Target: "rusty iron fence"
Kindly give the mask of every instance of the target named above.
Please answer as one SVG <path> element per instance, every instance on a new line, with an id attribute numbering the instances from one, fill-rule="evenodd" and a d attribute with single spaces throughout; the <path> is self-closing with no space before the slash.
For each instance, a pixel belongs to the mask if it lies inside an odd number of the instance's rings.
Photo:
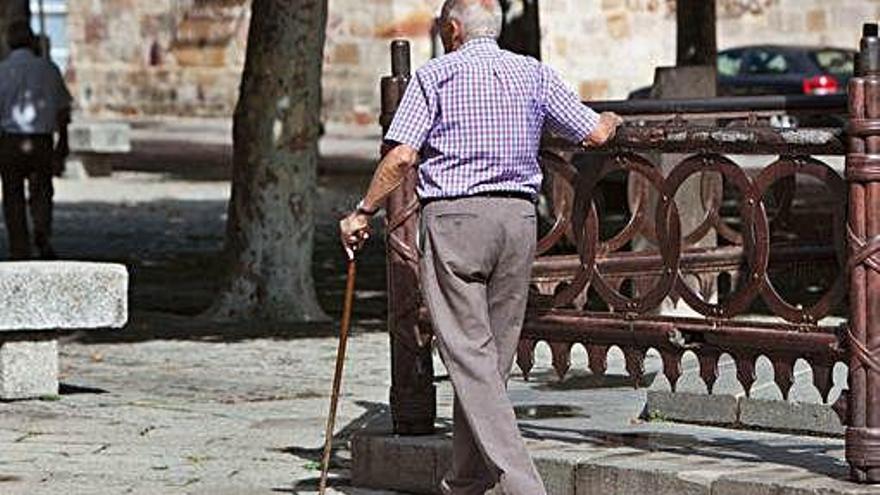
<path id="1" fill-rule="evenodd" d="M 593 103 L 592 108 L 626 114 L 628 123 L 598 155 L 547 136 L 541 152 L 547 202 L 554 221 L 541 234 L 532 279 L 533 287 L 516 363 L 528 378 L 538 341 L 549 343 L 553 367 L 561 377 L 570 370 L 572 346 L 581 343 L 587 352 L 590 371 L 605 374 L 608 350 L 614 345 L 623 351 L 626 371 L 638 385 L 649 348 L 658 351 L 663 372 L 674 391 L 685 352 L 693 352 L 699 360 L 700 374 L 710 394 L 718 376 L 718 360 L 724 353 L 734 358 L 737 378 L 747 395 L 756 379 L 755 362 L 763 355 L 773 364 L 775 381 L 786 401 L 792 385 L 794 362 L 803 358 L 812 368 L 813 382 L 826 403 L 833 385 L 833 368 L 839 361 L 849 365 L 849 386 L 833 406 L 847 426 L 846 453 L 855 481 L 880 483 L 880 159 L 880 41 L 867 25 L 856 76 L 850 82 L 848 95 L 823 97 L 776 97 Z M 388 292 L 392 365 L 391 408 L 396 433 L 427 434 L 434 430 L 435 410 L 430 323 L 420 300 L 416 238 L 419 208 L 414 170 L 387 205 Z M 386 131 L 410 77 L 409 46 L 402 40 L 392 44 L 392 76 L 382 79 L 382 125 Z M 848 127 L 775 129 L 759 121 L 764 116 L 795 111 L 849 115 Z M 730 155 L 774 155 L 772 163 L 757 170 L 739 166 Z M 843 175 L 818 157 L 846 155 L 846 169 Z M 793 289 L 778 287 L 790 282 L 792 272 L 811 280 Z M 805 188 L 820 207 L 811 208 L 797 192 Z M 686 307 L 690 313 L 682 317 L 663 310 L 672 305 Z M 616 179 L 619 198 L 606 198 L 608 184 Z M 612 216 L 609 204 L 615 199 L 624 207 Z"/>

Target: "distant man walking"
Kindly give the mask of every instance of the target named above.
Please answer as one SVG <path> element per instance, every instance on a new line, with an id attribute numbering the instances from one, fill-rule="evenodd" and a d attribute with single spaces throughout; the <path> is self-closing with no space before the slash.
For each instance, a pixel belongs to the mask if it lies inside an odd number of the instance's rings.
<path id="1" fill-rule="evenodd" d="M 25 179 L 28 183 L 30 210 L 34 233 L 34 243 L 41 259 L 51 259 L 56 256 L 51 244 L 52 203 L 53 193 L 52 176 L 63 169 L 64 160 L 68 154 L 67 128 L 70 118 L 71 96 L 57 67 L 47 59 L 39 57 L 34 53 L 35 38 L 26 21 L 15 21 L 8 27 L 7 40 L 11 50 L 7 58 L 0 62 L 0 175 L 2 179 L 3 207 L 11 259 L 27 259 L 32 257 L 25 201 Z M 53 137 L 56 131 L 59 135 L 57 146 Z"/>
<path id="2" fill-rule="evenodd" d="M 546 491 L 520 436 L 506 388 L 522 326 L 537 235 L 535 203 L 542 180 L 538 159 L 540 137 L 545 127 L 568 140 L 588 146 L 600 145 L 612 137 L 621 119 L 610 113 L 599 115 L 583 105 L 553 70 L 537 61 L 502 50 L 496 43 L 503 21 L 497 0 L 446 0 L 441 13 L 441 36 L 448 54 L 430 62 L 415 72 L 385 139 L 395 146 L 380 164 L 359 208 L 340 223 L 342 240 L 347 249 L 359 250 L 369 234 L 369 219 L 402 180 L 409 168 L 418 165 L 418 194 L 422 204 L 421 269 L 422 290 L 441 353 L 455 389 L 453 466 L 440 485 L 444 494 L 481 494 L 499 482 L 507 495 L 542 495 Z"/>

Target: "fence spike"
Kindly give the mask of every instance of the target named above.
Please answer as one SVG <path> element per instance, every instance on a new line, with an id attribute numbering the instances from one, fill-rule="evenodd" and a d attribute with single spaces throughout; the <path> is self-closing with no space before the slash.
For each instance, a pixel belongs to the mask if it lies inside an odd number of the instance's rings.
<path id="1" fill-rule="evenodd" d="M 742 386 L 747 397 L 751 397 L 751 389 L 756 379 L 755 366 L 755 356 L 750 354 L 742 354 L 734 356 L 737 372 L 737 378 Z"/>
<path id="2" fill-rule="evenodd" d="M 662 349 L 660 352 L 663 365 L 663 372 L 669 382 L 672 393 L 676 391 L 677 382 L 681 375 L 681 359 L 683 354 L 681 351 L 669 349 Z"/>
<path id="3" fill-rule="evenodd" d="M 638 388 L 642 380 L 644 373 L 644 362 L 646 353 L 645 349 L 635 348 L 629 348 L 624 349 L 624 354 L 627 372 L 632 379 L 634 388 Z"/>
<path id="4" fill-rule="evenodd" d="M 705 350 L 698 355 L 700 366 L 700 375 L 706 386 L 709 394 L 713 394 L 713 389 L 718 377 L 718 366 L 719 354 L 716 352 Z"/>
<path id="5" fill-rule="evenodd" d="M 571 364 L 571 354 L 572 344 L 565 342 L 557 342 L 555 343 L 550 343 L 552 358 L 552 364 L 560 380 L 563 380 L 569 369 Z"/>
<path id="6" fill-rule="evenodd" d="M 530 339 L 521 339 L 518 345 L 516 362 L 522 373 L 525 381 L 528 381 L 530 372 L 534 365 L 534 353 L 537 342 Z"/>
<path id="7" fill-rule="evenodd" d="M 824 403 L 828 403 L 830 392 L 833 386 L 833 366 L 818 365 L 811 363 L 813 378 L 813 382 L 820 394 Z"/>
<path id="8" fill-rule="evenodd" d="M 672 304 L 673 309 L 677 309 L 680 301 L 681 301 L 681 296 L 678 291 L 674 286 L 667 296 Z"/>
<path id="9" fill-rule="evenodd" d="M 588 353 L 588 364 L 591 371 L 594 375 L 603 376 L 607 370 L 607 358 L 608 346 L 592 344 L 584 344 Z"/>
<path id="10" fill-rule="evenodd" d="M 793 370 L 794 360 L 789 357 L 774 358 L 772 361 L 775 381 L 781 392 L 784 401 L 788 401 L 790 390 L 793 384 Z"/>

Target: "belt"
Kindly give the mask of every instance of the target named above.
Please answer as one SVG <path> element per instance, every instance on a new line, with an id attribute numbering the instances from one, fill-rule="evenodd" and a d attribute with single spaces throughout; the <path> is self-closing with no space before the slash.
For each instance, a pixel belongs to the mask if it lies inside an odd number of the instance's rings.
<path id="1" fill-rule="evenodd" d="M 536 202 L 536 197 L 530 193 L 519 191 L 486 191 L 468 195 L 452 196 L 420 199 L 421 206 L 424 207 L 431 203 L 439 201 L 451 201 L 461 199 L 484 197 L 493 198 L 497 198 L 520 199 L 535 204 Z"/>

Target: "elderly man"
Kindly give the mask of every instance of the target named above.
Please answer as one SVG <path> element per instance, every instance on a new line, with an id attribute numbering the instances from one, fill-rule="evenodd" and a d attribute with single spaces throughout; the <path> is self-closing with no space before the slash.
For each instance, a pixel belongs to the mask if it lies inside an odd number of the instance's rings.
<path id="1" fill-rule="evenodd" d="M 410 167 L 418 166 L 418 194 L 422 204 L 421 269 L 422 292 L 432 320 L 439 348 L 455 389 L 453 467 L 440 485 L 445 494 L 481 494 L 499 482 L 507 495 L 540 495 L 546 492 L 521 438 L 506 388 L 525 313 L 529 277 L 537 238 L 535 201 L 543 178 L 538 163 L 539 142 L 544 128 L 583 146 L 598 146 L 612 137 L 621 121 L 615 114 L 597 114 L 583 105 L 553 70 L 537 61 L 502 50 L 496 43 L 503 21 L 497 0 L 446 0 L 441 13 L 441 38 L 448 54 L 430 62 L 417 71 L 404 96 L 385 140 L 396 146 L 384 157 L 359 208 L 340 223 L 342 241 L 350 252 L 360 249 L 369 234 L 368 222 L 386 198 L 399 185 Z"/>
<path id="2" fill-rule="evenodd" d="M 15 21 L 8 26 L 7 41 L 12 51 L 0 64 L 0 173 L 2 177 L 3 209 L 12 259 L 29 259 L 31 253 L 25 202 L 25 180 L 28 181 L 30 207 L 34 232 L 34 241 L 40 258 L 49 259 L 56 257 L 50 242 L 53 192 L 52 175 L 60 171 L 68 151 L 67 136 L 71 99 L 57 66 L 34 53 L 35 37 L 26 21 Z M 54 132 L 59 132 L 58 144 L 54 142 Z"/>

